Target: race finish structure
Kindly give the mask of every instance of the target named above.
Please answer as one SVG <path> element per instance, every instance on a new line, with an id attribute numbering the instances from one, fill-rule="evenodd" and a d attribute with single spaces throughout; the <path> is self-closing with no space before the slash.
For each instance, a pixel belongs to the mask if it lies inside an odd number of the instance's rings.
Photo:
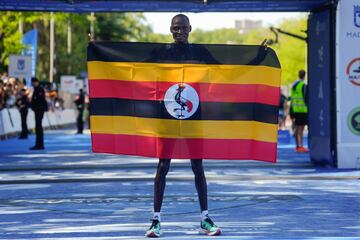
<path id="1" fill-rule="evenodd" d="M 201 158 L 212 159 L 257 160 L 275 162 L 277 149 L 278 111 L 281 81 L 281 66 L 275 53 L 272 49 L 261 46 L 193 44 L 179 44 L 112 42 L 91 42 L 88 47 L 88 64 L 90 99 L 90 115 L 93 152 L 135 155 L 160 158 L 194 159 Z"/>

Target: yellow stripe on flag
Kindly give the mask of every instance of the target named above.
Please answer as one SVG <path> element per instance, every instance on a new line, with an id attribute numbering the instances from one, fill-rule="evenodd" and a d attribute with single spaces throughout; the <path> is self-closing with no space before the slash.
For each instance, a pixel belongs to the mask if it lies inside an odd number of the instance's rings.
<path id="1" fill-rule="evenodd" d="M 123 116 L 91 116 L 91 132 L 101 134 L 120 134 L 144 136 L 152 136 L 170 138 L 199 138 L 222 139 L 242 139 L 253 140 L 277 143 L 277 124 L 271 124 L 252 121 L 243 121 L 195 120 L 183 120 L 183 121 L 167 119 L 144 118 Z"/>
<path id="2" fill-rule="evenodd" d="M 234 84 L 261 84 L 271 86 L 279 87 L 281 78 L 281 69 L 267 66 L 239 65 L 222 65 L 200 64 L 177 64 L 159 63 L 117 62 L 90 61 L 88 64 L 89 80 L 115 80 L 153 82 L 188 82 L 211 83 Z"/>

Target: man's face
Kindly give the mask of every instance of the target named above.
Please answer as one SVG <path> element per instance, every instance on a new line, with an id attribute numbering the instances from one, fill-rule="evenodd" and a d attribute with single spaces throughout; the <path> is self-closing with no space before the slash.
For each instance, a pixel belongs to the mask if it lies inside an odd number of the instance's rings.
<path id="1" fill-rule="evenodd" d="M 178 16 L 180 17 L 175 17 L 172 21 L 171 25 L 170 30 L 173 36 L 175 43 L 188 43 L 188 38 L 189 34 L 191 31 L 191 27 L 189 21 L 184 17 Z"/>

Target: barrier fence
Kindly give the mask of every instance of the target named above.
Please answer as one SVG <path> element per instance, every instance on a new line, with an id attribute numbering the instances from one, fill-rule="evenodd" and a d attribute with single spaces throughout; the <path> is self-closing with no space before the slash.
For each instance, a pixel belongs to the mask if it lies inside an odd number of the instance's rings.
<path id="1" fill-rule="evenodd" d="M 63 110 L 58 110 L 45 112 L 42 124 L 44 128 L 49 128 L 62 126 L 76 123 L 77 110 L 72 109 L 67 109 Z M 4 136 L 16 133 L 21 132 L 21 118 L 19 110 L 15 108 L 6 109 L 0 110 L 0 136 Z M 27 117 L 27 121 L 28 129 L 32 129 L 35 128 L 34 112 L 30 109 Z"/>

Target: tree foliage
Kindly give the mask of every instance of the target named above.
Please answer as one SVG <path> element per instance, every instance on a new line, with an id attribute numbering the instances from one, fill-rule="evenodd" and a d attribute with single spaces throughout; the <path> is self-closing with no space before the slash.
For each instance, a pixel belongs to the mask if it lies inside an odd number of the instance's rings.
<path id="1" fill-rule="evenodd" d="M 307 54 L 307 45 L 305 41 L 288 36 L 284 35 L 279 35 L 279 43 L 275 47 L 282 66 L 282 84 L 286 85 L 290 84 L 298 78 L 298 70 L 302 69 L 306 70 L 307 66 L 306 58 Z M 300 18 L 298 19 L 288 19 L 283 21 L 280 25 L 280 29 L 306 37 L 306 35 L 302 32 L 307 30 L 307 18 Z"/>
<path id="2" fill-rule="evenodd" d="M 23 45 L 22 45 L 20 40 L 21 38 L 18 25 L 18 23 L 21 17 L 21 13 L 3 12 L 0 15 L 0 71 L 5 71 L 7 67 L 8 63 L 8 58 L 10 54 L 18 54 L 23 49 Z"/>
<path id="3" fill-rule="evenodd" d="M 24 47 L 21 43 L 21 34 L 19 31 L 19 21 L 22 21 L 24 33 L 34 28 L 38 30 L 37 76 L 42 80 L 47 80 L 49 76 L 50 26 L 51 13 L 31 12 L 3 12 L 0 16 L 0 71 L 6 69 L 8 64 L 8 56 L 11 54 L 19 54 Z M 77 75 L 83 71 L 86 71 L 86 49 L 88 41 L 87 34 L 90 30 L 90 15 L 86 14 L 54 13 L 55 25 L 55 81 L 58 81 L 61 75 Z M 171 34 L 161 34 L 153 33 L 153 31 L 142 14 L 138 13 L 96 13 L 94 22 L 95 36 L 96 41 L 132 41 L 155 42 L 173 42 Z M 277 52 L 282 66 L 282 84 L 287 85 L 296 79 L 298 70 L 306 68 L 306 42 L 284 35 L 280 34 L 278 43 L 270 46 Z M 190 35 L 189 41 L 193 43 L 224 44 L 248 44 L 252 45 L 259 44 L 266 38 L 273 39 L 274 35 L 269 29 L 265 28 L 254 30 L 242 35 L 235 29 L 222 28 L 210 31 L 195 29 Z M 280 29 L 297 34 L 302 34 L 302 31 L 307 29 L 307 23 L 306 18 L 301 18 L 297 19 L 286 19 L 280 25 Z M 68 45 L 68 29 L 71 28 L 71 49 Z"/>
<path id="4" fill-rule="evenodd" d="M 141 41 L 146 40 L 148 34 L 149 34 L 153 31 L 148 24 L 147 26 L 146 20 L 142 14 L 138 13 L 100 13 L 96 14 L 95 29 L 95 36 L 97 40 L 104 41 Z"/>
<path id="5" fill-rule="evenodd" d="M 86 50 L 88 42 L 88 38 L 87 35 L 90 28 L 90 24 L 88 20 L 86 15 L 82 14 L 56 13 L 55 18 L 55 59 L 54 63 L 55 69 L 55 81 L 59 81 L 61 75 L 77 75 L 82 72 L 86 70 Z M 71 33 L 70 42 L 70 46 L 68 46 L 68 27 Z"/>
<path id="6" fill-rule="evenodd" d="M 8 65 L 8 58 L 10 54 L 20 54 L 24 47 L 21 42 L 21 34 L 19 30 L 19 23 L 22 19 L 24 33 L 34 28 L 38 29 L 38 46 L 36 76 L 42 80 L 49 80 L 49 75 L 50 61 L 49 57 L 50 53 L 50 24 L 51 14 L 38 12 L 3 12 L 0 16 L 0 70 L 3 71 L 7 69 Z M 55 22 L 55 42 L 54 71 L 54 80 L 59 81 L 61 75 L 77 75 L 82 72 L 87 70 L 86 63 L 86 49 L 88 42 L 88 37 L 87 35 L 90 31 L 90 19 L 89 15 L 83 14 L 59 13 L 54 13 L 53 15 Z M 152 38 L 152 30 L 141 13 L 100 13 L 95 15 L 95 20 L 94 24 L 96 40 L 103 41 L 147 41 Z M 71 28 L 71 48 L 68 47 L 68 28 Z"/>
<path id="7" fill-rule="evenodd" d="M 306 42 L 302 40 L 282 34 L 278 34 L 278 42 L 269 46 L 274 49 L 277 54 L 282 67 L 282 85 L 289 85 L 298 78 L 297 74 L 300 69 L 306 70 L 306 59 L 307 51 L 306 53 L 307 46 Z M 279 28 L 285 31 L 306 37 L 306 35 L 302 32 L 307 30 L 307 19 L 304 17 L 300 18 L 285 19 L 281 23 Z M 274 34 L 267 28 L 257 29 L 245 34 L 245 39 L 244 44 L 259 44 L 265 39 L 274 40 L 275 38 Z"/>

